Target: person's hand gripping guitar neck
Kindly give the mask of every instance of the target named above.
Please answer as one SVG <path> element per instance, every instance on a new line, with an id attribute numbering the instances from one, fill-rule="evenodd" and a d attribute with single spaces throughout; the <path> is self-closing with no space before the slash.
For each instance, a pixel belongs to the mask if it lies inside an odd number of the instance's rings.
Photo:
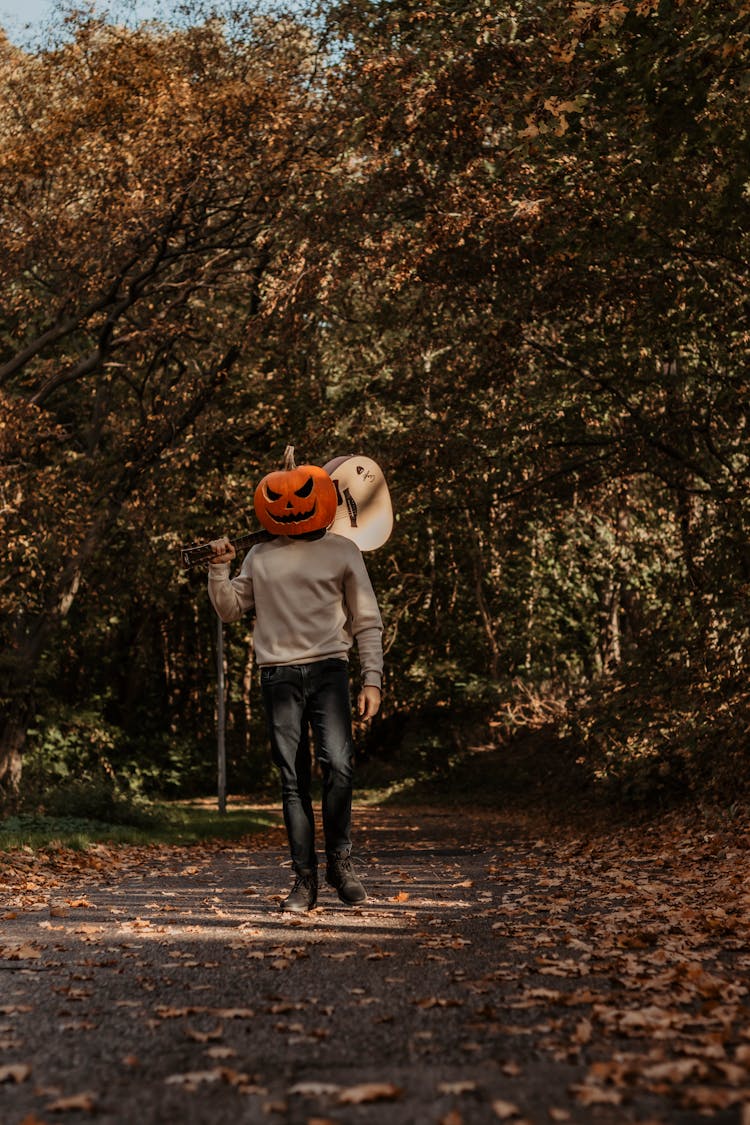
<path id="1" fill-rule="evenodd" d="M 211 541 L 210 546 L 213 552 L 209 562 L 215 564 L 230 563 L 236 556 L 236 551 L 230 540 L 226 537 L 222 537 Z"/>

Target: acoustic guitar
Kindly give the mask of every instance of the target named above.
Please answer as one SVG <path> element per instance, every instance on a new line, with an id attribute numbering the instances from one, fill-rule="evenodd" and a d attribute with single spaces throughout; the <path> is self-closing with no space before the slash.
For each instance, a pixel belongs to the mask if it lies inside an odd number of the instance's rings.
<path id="1" fill-rule="evenodd" d="M 328 530 L 351 540 L 363 551 L 375 550 L 387 541 L 393 529 L 393 513 L 389 490 L 382 471 L 375 461 L 366 456 L 349 454 L 334 459 L 323 466 L 331 477 L 337 493 L 336 515 Z M 183 566 L 187 569 L 210 562 L 213 552 L 209 541 L 183 546 L 180 551 Z M 275 537 L 264 529 L 245 533 L 229 540 L 239 557 L 257 544 Z"/>

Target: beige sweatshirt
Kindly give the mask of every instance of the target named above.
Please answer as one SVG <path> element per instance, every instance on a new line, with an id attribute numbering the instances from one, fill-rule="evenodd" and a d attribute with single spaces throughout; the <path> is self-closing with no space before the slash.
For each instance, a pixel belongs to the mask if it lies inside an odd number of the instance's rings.
<path id="1" fill-rule="evenodd" d="M 254 649 L 259 666 L 307 663 L 330 657 L 346 658 L 356 637 L 363 685 L 381 686 L 383 665 L 382 642 L 382 619 L 360 549 L 348 539 L 328 531 L 322 538 L 310 541 L 281 536 L 255 546 L 246 556 L 237 577 L 229 579 L 229 564 L 210 564 L 207 584 L 212 604 L 223 621 L 233 622 L 255 608 Z"/>

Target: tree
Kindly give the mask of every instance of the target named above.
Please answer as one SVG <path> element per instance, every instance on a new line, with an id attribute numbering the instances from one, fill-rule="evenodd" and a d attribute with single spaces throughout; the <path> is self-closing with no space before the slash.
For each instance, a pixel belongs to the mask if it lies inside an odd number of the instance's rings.
<path id="1" fill-rule="evenodd" d="M 344 141 L 336 175 L 328 181 L 328 233 L 337 225 L 337 256 L 328 269 L 333 312 L 320 330 L 331 337 L 326 362 L 342 340 L 360 342 L 351 364 L 358 388 L 366 387 L 369 415 L 404 435 L 400 463 L 429 539 L 437 504 L 441 546 L 432 571 L 441 576 L 441 616 L 454 605 L 456 561 L 462 560 L 461 590 L 475 592 L 469 643 L 483 634 L 476 663 L 507 668 L 515 660 L 498 640 L 506 599 L 502 560 L 530 541 L 540 504 L 548 527 L 564 524 L 570 505 L 597 508 L 618 496 L 620 536 L 646 505 L 668 553 L 681 528 L 685 555 L 652 604 L 669 596 L 678 614 L 686 582 L 697 581 L 723 637 L 739 635 L 735 591 L 747 573 L 746 383 L 742 356 L 748 338 L 742 276 L 748 237 L 748 142 L 744 119 L 748 14 L 719 2 L 696 6 L 635 1 L 615 4 L 509 4 L 482 9 L 473 4 L 345 3 L 332 8 L 330 25 L 346 48 L 330 89 Z M 589 615 L 601 618 L 601 645 L 627 625 L 636 600 L 614 587 L 593 597 Z M 457 639 L 448 625 L 430 637 L 445 652 Z M 387 363 L 372 338 L 388 337 Z M 420 537 L 420 551 L 430 558 L 431 545 Z M 472 528 L 459 516 L 468 507 Z"/>
<path id="2" fill-rule="evenodd" d="M 243 431 L 253 440 L 274 415 L 264 402 L 270 344 L 266 315 L 281 298 L 280 265 L 286 254 L 282 215 L 294 206 L 302 167 L 318 159 L 311 146 L 313 53 L 310 35 L 291 19 L 268 20 L 247 13 L 228 30 L 214 20 L 181 31 L 146 26 L 130 31 L 82 16 L 64 44 L 31 55 L 5 45 L 0 63 L 2 207 L 0 365 L 3 418 L 3 639 L 6 649 L 0 739 L 0 782 L 11 792 L 17 787 L 26 728 L 33 711 L 37 669 L 91 567 L 123 522 L 139 521 L 139 504 L 158 501 L 149 485 L 158 469 L 157 491 L 165 493 L 199 421 L 232 378 L 255 414 Z"/>

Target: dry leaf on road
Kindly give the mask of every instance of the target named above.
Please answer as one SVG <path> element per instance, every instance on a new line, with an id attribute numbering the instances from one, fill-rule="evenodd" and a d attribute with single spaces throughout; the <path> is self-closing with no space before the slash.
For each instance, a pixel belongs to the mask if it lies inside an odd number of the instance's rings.
<path id="1" fill-rule="evenodd" d="M 515 1104 L 501 1099 L 497 1099 L 492 1101 L 492 1109 L 496 1116 L 501 1120 L 509 1120 L 520 1115 L 520 1111 Z"/>
<path id="2" fill-rule="evenodd" d="M 11 1064 L 0 1067 L 0 1083 L 11 1082 L 18 1084 L 24 1081 L 30 1076 L 32 1068 L 26 1064 Z"/>
<path id="3" fill-rule="evenodd" d="M 201 1043 L 205 1043 L 222 1038 L 224 1033 L 223 1025 L 220 1025 L 214 1029 L 204 1032 L 188 1026 L 185 1033 L 188 1039 Z"/>
<path id="4" fill-rule="evenodd" d="M 355 1105 L 384 1100 L 394 1100 L 401 1096 L 403 1089 L 391 1083 L 383 1083 L 371 1082 L 356 1085 L 341 1090 L 337 1099 L 340 1104 L 350 1104 Z"/>
<path id="5" fill-rule="evenodd" d="M 22 943 L 22 944 L 6 947 L 0 947 L 0 959 L 13 961 L 18 960 L 26 960 L 37 959 L 41 957 L 41 950 L 29 943 Z"/>
<path id="6" fill-rule="evenodd" d="M 448 1081 L 439 1083 L 438 1088 L 440 1093 L 448 1095 L 459 1095 L 470 1092 L 476 1091 L 477 1087 L 477 1082 L 469 1080 L 460 1081 Z"/>
<path id="7" fill-rule="evenodd" d="M 92 1113 L 95 1112 L 97 1103 L 97 1094 L 89 1091 L 86 1091 L 79 1094 L 66 1097 L 62 1097 L 49 1104 L 46 1108 L 48 1112 L 67 1112 L 80 1111 Z"/>
<path id="8" fill-rule="evenodd" d="M 313 1081 L 295 1083 L 287 1092 L 290 1095 L 296 1095 L 304 1097 L 321 1097 L 330 1096 L 338 1093 L 341 1088 L 338 1084 Z"/>

